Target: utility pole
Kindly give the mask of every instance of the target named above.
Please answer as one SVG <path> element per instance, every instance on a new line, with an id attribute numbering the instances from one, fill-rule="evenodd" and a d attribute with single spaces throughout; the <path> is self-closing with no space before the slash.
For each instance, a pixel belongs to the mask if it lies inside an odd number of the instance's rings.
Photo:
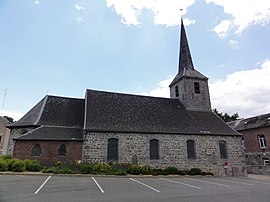
<path id="1" fill-rule="evenodd" d="M 5 102 L 6 97 L 7 93 L 7 89 L 6 87 L 4 94 L 3 103 L 2 104 L 1 115 L 2 117 L 3 113 Z"/>

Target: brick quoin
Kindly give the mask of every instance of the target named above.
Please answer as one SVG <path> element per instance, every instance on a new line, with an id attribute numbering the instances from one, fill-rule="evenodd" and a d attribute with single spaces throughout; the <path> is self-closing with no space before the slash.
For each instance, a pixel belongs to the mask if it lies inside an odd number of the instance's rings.
<path id="1" fill-rule="evenodd" d="M 42 141 L 38 140 L 40 141 L 16 141 L 16 144 L 15 144 L 13 156 L 14 158 L 25 159 L 37 160 L 44 164 L 51 165 L 58 161 L 60 161 L 64 163 L 74 164 L 76 160 L 82 160 L 82 154 L 83 142 L 81 141 Z M 36 144 L 39 144 L 41 148 L 41 152 L 40 156 L 32 156 L 32 150 Z M 63 144 L 67 145 L 66 146 L 66 155 L 64 156 L 59 156 L 58 153 L 59 146 Z"/>

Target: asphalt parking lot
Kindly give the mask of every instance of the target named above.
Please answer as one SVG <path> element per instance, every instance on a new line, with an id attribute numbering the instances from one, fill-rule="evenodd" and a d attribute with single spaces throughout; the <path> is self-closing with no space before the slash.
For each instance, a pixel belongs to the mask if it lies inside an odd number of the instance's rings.
<path id="1" fill-rule="evenodd" d="M 40 176 L 18 175 L 0 175 L 0 202 L 31 202 L 35 201 L 42 202 L 56 202 L 60 201 L 71 202 L 111 201 L 120 202 L 140 202 L 144 201 L 149 202 L 153 201 L 158 202 L 169 202 L 173 201 L 190 202 L 195 202 L 199 201 L 204 202 L 226 202 L 230 201 L 237 202 L 270 202 L 270 180 L 264 180 L 248 178 L 216 177 L 175 177 L 171 176 L 153 177 L 112 177 L 90 176 Z"/>

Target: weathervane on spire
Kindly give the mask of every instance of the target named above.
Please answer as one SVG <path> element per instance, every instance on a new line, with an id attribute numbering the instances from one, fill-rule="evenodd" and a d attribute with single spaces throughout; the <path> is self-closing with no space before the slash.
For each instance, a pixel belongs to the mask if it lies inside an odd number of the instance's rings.
<path id="1" fill-rule="evenodd" d="M 182 19 L 182 13 L 183 9 L 181 7 L 180 10 L 180 15 Z"/>

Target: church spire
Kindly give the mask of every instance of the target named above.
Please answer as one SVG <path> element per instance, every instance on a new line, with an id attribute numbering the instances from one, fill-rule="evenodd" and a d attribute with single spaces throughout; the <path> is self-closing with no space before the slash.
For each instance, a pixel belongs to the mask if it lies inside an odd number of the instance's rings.
<path id="1" fill-rule="evenodd" d="M 178 73 L 180 77 L 184 75 L 185 75 L 185 70 L 194 70 L 194 68 L 189 47 L 187 38 L 184 25 L 183 23 L 183 19 L 181 17 L 181 23 L 180 40 L 180 45 L 179 56 L 179 60 Z"/>

